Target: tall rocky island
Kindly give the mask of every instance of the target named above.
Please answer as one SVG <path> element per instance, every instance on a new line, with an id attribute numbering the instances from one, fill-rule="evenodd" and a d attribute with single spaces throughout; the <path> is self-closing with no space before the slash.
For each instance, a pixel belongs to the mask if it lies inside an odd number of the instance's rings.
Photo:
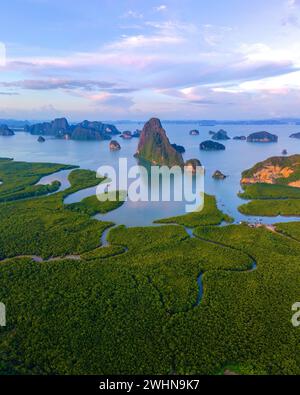
<path id="1" fill-rule="evenodd" d="M 176 165 L 180 166 L 184 166 L 184 161 L 181 153 L 178 152 L 171 144 L 167 136 L 165 131 L 162 127 L 160 120 L 156 118 L 151 118 L 145 125 L 141 133 L 137 151 L 135 157 L 150 163 L 154 165 L 165 165 L 171 167 Z"/>

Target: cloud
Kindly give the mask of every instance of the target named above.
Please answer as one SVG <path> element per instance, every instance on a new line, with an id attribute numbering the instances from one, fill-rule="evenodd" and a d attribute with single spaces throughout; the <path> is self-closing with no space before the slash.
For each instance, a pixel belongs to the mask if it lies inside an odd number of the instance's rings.
<path id="1" fill-rule="evenodd" d="M 165 35 L 154 35 L 152 36 L 138 35 L 135 36 L 123 36 L 121 40 L 111 44 L 106 48 L 111 49 L 129 49 L 141 47 L 142 48 L 148 47 L 159 46 L 163 44 L 170 45 L 178 44 L 182 42 L 182 38 L 170 35 L 169 36 Z"/>
<path id="2" fill-rule="evenodd" d="M 154 7 L 154 10 L 158 12 L 166 11 L 167 10 L 167 6 L 163 4 L 161 5 L 160 5 L 156 7 Z"/>
<path id="3" fill-rule="evenodd" d="M 293 14 L 290 14 L 282 18 L 281 22 L 283 26 L 289 26 L 300 27 L 299 17 Z"/>
<path id="4" fill-rule="evenodd" d="M 222 103 L 217 101 L 212 100 L 208 100 L 200 99 L 198 100 L 193 100 L 189 101 L 190 103 L 200 105 L 202 106 L 219 105 Z M 233 105 L 235 103 L 228 103 L 222 102 L 223 105 L 227 105 L 229 104 Z"/>
<path id="5" fill-rule="evenodd" d="M 284 16 L 282 17 L 281 22 L 283 26 L 293 26 L 299 28 L 300 26 L 299 14 L 300 0 L 288 0 L 286 4 L 286 11 Z"/>
<path id="6" fill-rule="evenodd" d="M 127 51 L 133 49 L 140 48 L 161 47 L 168 51 L 168 45 L 172 45 L 182 43 L 188 39 L 187 35 L 196 32 L 197 28 L 192 24 L 188 24 L 176 21 L 165 21 L 161 22 L 153 21 L 145 21 L 144 27 L 152 30 L 150 33 L 137 35 L 124 35 L 118 40 L 112 42 L 104 46 L 104 50 L 123 50 Z"/>
<path id="7" fill-rule="evenodd" d="M 276 62 L 272 61 L 250 61 L 244 58 L 235 61 L 230 64 L 226 64 L 222 63 L 213 65 L 199 62 L 192 62 L 170 68 L 155 74 L 149 82 L 149 86 L 155 86 L 159 89 L 181 88 L 187 86 L 215 86 L 227 84 L 237 84 L 244 81 L 249 81 L 292 73 L 299 69 L 295 67 L 293 63 L 288 61 L 280 61 Z"/>
<path id="8" fill-rule="evenodd" d="M 144 27 L 140 34 L 122 35 L 89 52 L 69 52 L 62 56 L 44 57 L 33 56 L 10 58 L 4 71 L 12 78 L 16 79 L 15 75 L 23 75 L 19 80 L 0 82 L 0 89 L 46 91 L 62 90 L 64 94 L 72 95 L 74 100 L 68 106 L 81 104 L 88 111 L 87 107 L 103 109 L 112 115 L 114 107 L 118 110 L 118 114 L 123 114 L 125 110 L 138 111 L 138 108 L 145 113 L 145 108 L 158 111 L 169 113 L 168 105 L 174 107 L 174 115 L 181 109 L 183 114 L 191 108 L 207 109 L 211 106 L 219 110 L 222 104 L 231 108 L 238 105 L 239 100 L 245 105 L 256 94 L 261 97 L 273 94 L 278 96 L 292 90 L 292 78 L 287 84 L 286 79 L 291 75 L 295 76 L 300 68 L 300 45 L 296 40 L 285 46 L 276 41 L 269 45 L 264 42 L 252 42 L 250 37 L 244 44 L 240 44 L 241 35 L 237 35 L 235 30 L 229 26 L 219 26 L 211 24 L 199 25 L 175 19 L 169 20 L 160 15 L 159 20 L 142 20 L 137 23 Z M 57 103 L 63 103 L 60 98 Z"/>
<path id="9" fill-rule="evenodd" d="M 0 86 L 5 87 L 11 87 L 24 89 L 35 90 L 47 90 L 64 89 L 68 90 L 81 89 L 89 91 L 97 90 L 102 89 L 112 89 L 116 84 L 112 83 L 100 81 L 84 80 L 71 80 L 57 79 L 51 78 L 53 79 L 39 80 L 23 80 L 8 82 L 0 82 Z"/>
<path id="10" fill-rule="evenodd" d="M 137 19 L 143 19 L 144 15 L 141 13 L 136 11 L 130 10 L 125 13 L 126 14 L 121 15 L 121 18 L 124 19 L 130 18 Z"/>
<path id="11" fill-rule="evenodd" d="M 168 95 L 173 99 L 165 101 L 170 103 L 176 100 L 171 107 L 177 109 L 177 112 L 184 112 L 186 118 L 194 118 L 216 119 L 216 114 L 218 119 L 247 119 L 265 117 L 277 117 L 296 116 L 298 112 L 297 107 L 293 104 L 298 102 L 300 98 L 300 90 L 290 89 L 283 91 L 256 90 L 248 89 L 234 90 L 218 88 L 200 87 L 191 87 L 178 90 L 171 90 L 163 92 Z M 283 99 L 288 107 L 282 105 Z M 172 116 L 176 115 L 176 111 Z"/>
<path id="12" fill-rule="evenodd" d="M 68 91 L 103 91 L 118 94 L 125 94 L 143 90 L 179 88 L 187 86 L 197 86 L 233 84 L 292 73 L 300 68 L 300 44 L 276 51 L 263 43 L 244 44 L 238 48 L 233 49 L 231 53 L 224 54 L 216 51 L 201 52 L 190 49 L 193 42 L 185 38 L 194 36 L 194 26 L 165 22 L 154 27 L 165 33 L 161 36 L 156 35 L 148 36 L 135 36 L 125 37 L 120 41 L 111 44 L 99 52 L 78 54 L 64 58 L 46 59 L 38 59 L 39 67 L 44 67 L 47 73 L 51 70 L 66 71 L 66 65 L 73 71 L 83 66 L 101 70 L 101 75 L 107 77 L 106 81 L 98 80 L 68 79 L 55 77 L 28 79 L 0 83 L 1 87 L 37 90 L 49 90 L 62 89 Z M 177 34 L 169 43 L 172 30 L 176 30 Z M 27 69 L 29 61 L 22 59 L 21 64 L 25 64 Z M 33 73 L 37 72 L 33 66 Z M 33 59 L 31 64 L 35 65 Z"/>
<path id="13" fill-rule="evenodd" d="M 134 105 L 134 102 L 132 98 L 125 96 L 119 95 L 106 94 L 102 95 L 98 95 L 100 96 L 95 95 L 93 99 L 94 102 L 102 104 L 106 106 L 113 107 L 119 107 L 128 108 Z"/>
<path id="14" fill-rule="evenodd" d="M 290 9 L 294 9 L 300 6 L 300 0 L 288 0 L 287 3 L 288 8 Z"/>
<path id="15" fill-rule="evenodd" d="M 54 77 L 25 79 L 19 81 L 3 82 L 0 86 L 7 87 L 37 90 L 48 90 L 61 89 L 73 91 L 79 90 L 92 91 L 104 91 L 123 94 L 139 91 L 143 89 L 160 89 L 179 88 L 184 86 L 229 84 L 287 74 L 296 71 L 300 66 L 300 44 L 291 45 L 283 49 L 274 49 L 263 43 L 244 44 L 225 53 L 212 48 L 206 52 L 200 51 L 195 43 L 195 39 L 198 35 L 199 31 L 196 26 L 175 21 L 153 22 L 148 21 L 147 26 L 152 29 L 151 34 L 127 36 L 106 45 L 97 52 L 83 53 L 74 53 L 62 58 L 53 58 L 37 59 L 31 58 L 10 60 L 8 65 L 10 72 L 15 67 L 20 71 L 24 70 L 36 75 L 44 72 L 48 74 L 74 72 L 82 74 L 82 69 L 89 68 L 94 71 L 100 71 L 105 80 L 98 80 L 70 79 Z"/>
<path id="16" fill-rule="evenodd" d="M 191 104 L 202 106 L 219 105 L 233 105 L 234 103 L 228 100 L 228 97 L 231 96 L 231 100 L 235 95 L 228 95 L 228 92 L 219 92 L 213 89 L 206 87 L 199 87 L 195 86 L 195 87 L 192 86 L 190 87 L 177 90 L 166 90 L 161 93 L 167 95 L 181 99 L 186 103 Z"/>
<path id="17" fill-rule="evenodd" d="M 217 26 L 209 24 L 207 24 L 203 26 L 203 36 L 204 40 L 207 44 L 211 46 L 215 46 L 220 43 L 225 39 L 225 35 L 233 30 L 231 27 L 225 26 Z"/>
<path id="18" fill-rule="evenodd" d="M 15 96 L 20 94 L 17 92 L 0 92 L 0 95 L 7 96 Z"/>
<path id="19" fill-rule="evenodd" d="M 239 93 L 243 92 L 254 93 L 267 93 L 277 95 L 287 94 L 289 92 L 298 90 L 300 93 L 300 71 L 296 71 L 289 74 L 260 79 L 249 81 L 242 82 L 238 84 L 234 85 L 214 88 L 214 91 L 219 92 Z"/>

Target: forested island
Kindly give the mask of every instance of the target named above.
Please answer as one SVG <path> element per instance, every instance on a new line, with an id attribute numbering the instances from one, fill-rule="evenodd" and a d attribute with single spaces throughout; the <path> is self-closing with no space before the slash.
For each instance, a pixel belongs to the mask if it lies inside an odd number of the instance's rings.
<path id="1" fill-rule="evenodd" d="M 199 145 L 200 150 L 207 151 L 221 151 L 226 149 L 226 147 L 222 144 L 215 141 L 207 140 L 203 142 Z"/>
<path id="2" fill-rule="evenodd" d="M 239 196 L 252 201 L 239 207 L 240 212 L 247 215 L 274 216 L 296 216 L 300 215 L 300 155 L 273 157 L 257 164 L 250 169 L 243 172 L 241 182 L 244 191 Z"/>
<path id="3" fill-rule="evenodd" d="M 268 143 L 277 142 L 278 140 L 278 136 L 275 135 L 265 131 L 261 131 L 263 132 L 257 132 L 250 134 L 247 138 L 247 142 L 258 143 Z"/>

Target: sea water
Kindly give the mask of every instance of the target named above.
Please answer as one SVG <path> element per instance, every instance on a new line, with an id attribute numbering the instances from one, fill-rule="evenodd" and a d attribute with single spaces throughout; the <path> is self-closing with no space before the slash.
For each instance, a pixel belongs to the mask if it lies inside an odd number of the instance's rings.
<path id="1" fill-rule="evenodd" d="M 246 221 L 254 222 L 261 218 L 263 223 L 286 222 L 300 219 L 289 217 L 264 217 L 260 218 L 245 216 L 238 212 L 237 207 L 245 202 L 236 195 L 241 190 L 240 181 L 242 171 L 269 157 L 281 155 L 283 149 L 287 149 L 289 155 L 300 153 L 300 140 L 288 138 L 290 134 L 300 132 L 300 125 L 267 125 L 263 126 L 237 125 L 200 126 L 196 124 L 169 124 L 163 125 L 171 142 L 185 147 L 186 151 L 184 155 L 185 160 L 193 158 L 199 159 L 201 163 L 205 168 L 205 192 L 216 196 L 218 205 L 220 209 L 234 218 L 235 222 Z M 46 143 L 37 143 L 37 137 L 24 132 L 16 132 L 15 136 L 7 137 L 0 136 L 0 157 L 10 157 L 16 160 L 34 162 L 50 162 L 77 165 L 85 169 L 97 170 L 100 166 L 110 165 L 118 169 L 118 158 L 128 158 L 128 166 L 137 164 L 134 154 L 138 144 L 138 139 L 124 140 L 117 136 L 113 137 L 121 143 L 121 151 L 111 152 L 109 148 L 109 141 L 82 141 L 62 140 L 46 137 Z M 162 218 L 184 214 L 186 202 L 136 202 L 126 201 L 122 207 L 105 215 L 98 215 L 97 218 L 129 226 L 139 226 L 152 225 L 154 220 Z M 217 131 L 221 128 L 225 129 L 230 137 L 243 135 L 247 136 L 251 133 L 266 130 L 279 136 L 278 143 L 249 143 L 245 141 L 235 140 L 221 141 L 226 147 L 226 151 L 217 151 L 207 152 L 199 150 L 199 144 L 203 141 L 211 138 L 209 131 Z M 71 195 L 66 199 L 66 203 L 75 202 L 95 193 L 96 188 L 90 188 Z M 143 124 L 122 124 L 116 125 L 120 131 L 141 129 Z M 50 176 L 42 181 L 43 183 L 57 179 L 61 179 L 64 183 L 63 188 L 68 186 L 65 172 L 59 177 Z M 224 180 L 213 180 L 212 175 L 217 169 L 229 177 Z M 190 136 L 189 131 L 197 128 L 200 132 L 200 136 Z"/>

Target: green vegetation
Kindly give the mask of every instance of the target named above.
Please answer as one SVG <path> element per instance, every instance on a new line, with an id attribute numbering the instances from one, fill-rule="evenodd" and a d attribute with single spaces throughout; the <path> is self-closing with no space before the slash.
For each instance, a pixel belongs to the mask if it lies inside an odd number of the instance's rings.
<path id="1" fill-rule="evenodd" d="M 46 198 L 40 198 L 11 203 L 2 203 L 0 206 L 0 259 L 22 255 L 37 255 L 45 258 L 68 255 L 69 254 L 79 254 L 95 248 L 99 245 L 100 234 L 111 224 L 92 220 L 87 214 L 79 214 L 63 208 L 62 200 L 59 193 Z"/>
<path id="2" fill-rule="evenodd" d="M 72 171 L 69 176 L 71 187 L 64 191 L 50 196 L 12 202 L 0 203 L 0 259 L 17 256 L 30 255 L 37 255 L 46 259 L 50 257 L 63 256 L 70 254 L 79 254 L 98 248 L 101 234 L 111 223 L 92 220 L 87 212 L 77 213 L 65 208 L 63 200 L 66 196 L 81 189 L 97 185 L 100 181 L 96 177 L 96 173 L 89 170 L 76 169 Z M 51 168 L 54 173 L 62 168 L 72 169 L 72 166 L 16 162 L 1 161 L 0 167 L 3 183 L 0 187 L 6 191 L 14 189 L 14 181 L 24 191 L 33 183 L 39 180 L 42 175 L 51 174 Z"/>
<path id="3" fill-rule="evenodd" d="M 80 202 L 67 205 L 66 207 L 70 210 L 75 211 L 80 213 L 84 213 L 90 216 L 92 216 L 99 213 L 104 214 L 108 212 L 112 211 L 120 207 L 124 203 L 126 196 L 126 192 L 117 192 L 115 197 L 115 193 L 106 193 L 101 197 L 101 201 L 98 200 L 97 196 L 93 195 L 84 199 Z M 116 196 L 116 200 L 110 200 L 115 198 Z"/>
<path id="4" fill-rule="evenodd" d="M 300 199 L 276 200 L 272 198 L 272 201 L 268 200 L 254 200 L 246 204 L 240 206 L 239 210 L 242 214 L 249 215 L 265 216 L 274 217 L 281 215 L 282 216 L 300 216 Z"/>
<path id="5" fill-rule="evenodd" d="M 204 201 L 204 206 L 202 210 L 197 212 L 198 211 L 181 216 L 173 217 L 165 219 L 154 221 L 157 223 L 169 223 L 181 225 L 192 228 L 201 225 L 218 225 L 224 222 L 233 222 L 233 218 L 222 212 L 217 208 L 216 200 L 214 196 L 209 195 L 205 194 Z"/>
<path id="6" fill-rule="evenodd" d="M 111 257 L 125 253 L 124 252 L 124 247 L 120 246 L 116 246 L 112 245 L 114 246 L 100 247 L 81 255 L 82 259 L 88 261 L 96 259 L 103 259 Z"/>
<path id="7" fill-rule="evenodd" d="M 3 194 L 1 198 L 0 197 L 0 202 L 6 202 L 24 199 L 26 198 L 35 197 L 46 195 L 58 191 L 61 185 L 60 181 L 55 181 L 48 185 L 34 185 L 22 188 L 23 189 L 19 191 L 6 194 Z"/>
<path id="8" fill-rule="evenodd" d="M 55 192 L 59 189 L 60 183 L 56 181 L 49 185 L 35 185 L 41 178 L 50 174 L 60 171 L 60 170 L 73 169 L 75 166 L 45 163 L 37 163 L 15 162 L 9 159 L 2 158 L 0 161 L 0 179 L 2 183 L 0 186 L 0 202 L 5 202 L 40 196 Z"/>
<path id="9" fill-rule="evenodd" d="M 238 194 L 241 198 L 249 200 L 252 199 L 289 199 L 287 198 L 294 199 L 300 199 L 300 188 L 293 187 L 284 185 L 272 184 L 261 184 L 257 184 L 243 185 L 244 192 Z"/>
<path id="10" fill-rule="evenodd" d="M 89 170 L 82 169 L 78 169 L 71 172 L 68 178 L 70 182 L 71 186 L 71 187 L 66 190 L 64 194 L 66 196 L 79 190 L 84 189 L 95 186 L 101 183 L 105 178 L 106 177 L 98 178 L 97 179 L 96 172 Z"/>
<path id="11" fill-rule="evenodd" d="M 280 223 L 276 224 L 276 230 L 284 235 L 285 235 L 293 239 L 300 241 L 300 227 L 298 222 L 291 222 L 287 223 Z"/>
<path id="12" fill-rule="evenodd" d="M 101 232 L 112 224 L 92 220 L 85 210 L 93 210 L 95 202 L 85 202 L 83 211 L 71 209 L 63 203 L 63 197 L 95 182 L 91 174 L 75 170 L 70 177 L 71 189 L 48 196 L 0 204 L 0 258 L 13 257 L 0 263 L 0 301 L 7 305 L 7 327 L 0 329 L 0 374 L 161 374 L 179 373 L 218 374 L 228 368 L 243 374 L 300 374 L 300 331 L 291 325 L 291 306 L 299 299 L 300 251 L 300 241 L 300 223 L 276 225 L 277 230 L 285 235 L 271 232 L 263 228 L 253 229 L 245 225 L 205 226 L 206 223 L 218 223 L 224 220 L 212 197 L 208 197 L 202 220 L 201 213 L 179 217 L 178 222 L 194 226 L 195 238 L 191 238 L 182 226 L 170 225 L 145 228 L 128 228 L 121 226 L 111 229 L 108 236 L 109 246 L 99 248 Z M 39 263 L 19 255 L 61 256 L 81 253 L 81 260 L 61 260 Z M 199 305 L 199 289 L 197 281 L 202 272 L 203 294 Z M 89 182 L 85 180 L 84 174 L 90 175 Z M 257 262 L 257 269 L 253 270 L 253 261 Z"/>

